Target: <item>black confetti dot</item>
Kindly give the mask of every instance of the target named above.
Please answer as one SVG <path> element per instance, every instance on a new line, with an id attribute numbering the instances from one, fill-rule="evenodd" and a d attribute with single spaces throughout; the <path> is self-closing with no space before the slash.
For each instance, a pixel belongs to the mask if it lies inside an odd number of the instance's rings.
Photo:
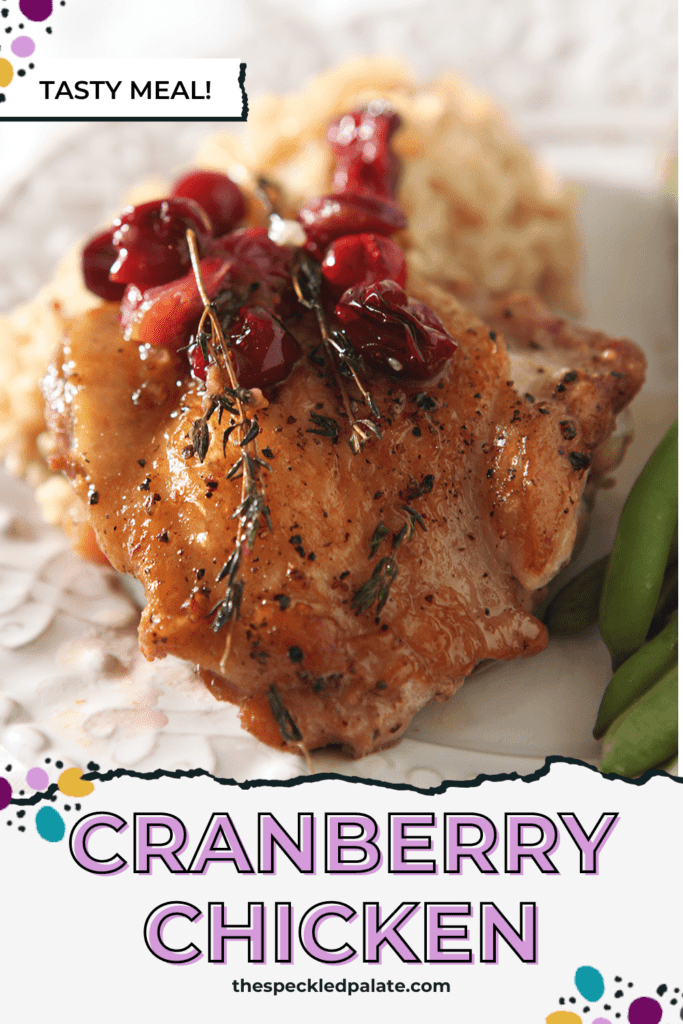
<path id="1" fill-rule="evenodd" d="M 10 33 L 12 32 L 12 27 L 7 27 L 5 30 L 5 32 L 9 34 Z"/>
<path id="2" fill-rule="evenodd" d="M 569 1000 L 569 1001 L 571 1004 L 575 1004 L 576 1003 L 576 999 L 574 997 L 570 997 Z"/>
<path id="3" fill-rule="evenodd" d="M 18 76 L 22 77 L 25 76 L 26 72 L 24 69 L 19 69 L 18 74 Z"/>
<path id="4" fill-rule="evenodd" d="M 49 34 L 53 33 L 52 32 L 51 26 L 46 28 L 46 33 Z"/>
<path id="5" fill-rule="evenodd" d="M 17 818 L 22 818 L 24 817 L 26 812 L 23 809 L 17 812 Z"/>
<path id="6" fill-rule="evenodd" d="M 76 811 L 80 811 L 81 807 L 81 805 L 77 803 L 76 805 L 75 803 L 75 809 Z"/>
<path id="7" fill-rule="evenodd" d="M 2 16 L 3 17 L 7 17 L 9 13 L 9 9 L 7 8 L 3 8 L 1 12 Z"/>
<path id="8" fill-rule="evenodd" d="M 604 1004 L 603 1009 L 607 1011 L 611 1009 L 611 1004 Z"/>
<path id="9" fill-rule="evenodd" d="M 617 975 L 614 979 L 614 981 L 618 983 L 622 981 L 622 978 L 618 976 Z"/>
<path id="10" fill-rule="evenodd" d="M 614 993 L 614 998 L 619 998 L 623 997 L 624 994 L 621 988 Z"/>
<path id="11" fill-rule="evenodd" d="M 18 827 L 18 831 L 23 832 L 25 831 L 25 826 L 21 825 Z"/>
<path id="12" fill-rule="evenodd" d="M 6 765 L 5 769 L 8 773 L 9 772 L 12 770 L 12 765 L 10 764 L 8 765 Z"/>
<path id="13" fill-rule="evenodd" d="M 20 790 L 19 793 L 20 796 L 23 796 L 25 792 L 24 790 Z"/>
<path id="14" fill-rule="evenodd" d="M 4 93 L 0 93 L 0 103 L 4 103 L 6 99 Z"/>
<path id="15" fill-rule="evenodd" d="M 589 1006 L 585 1006 L 583 1009 L 583 1013 L 585 1013 L 589 1012 L 590 1008 Z"/>
<path id="16" fill-rule="evenodd" d="M 562 997 L 559 998 L 559 1003 L 560 1005 L 564 1005 L 565 1001 L 566 1000 Z"/>
<path id="17" fill-rule="evenodd" d="M 11 826 L 13 824 L 12 820 L 9 820 L 5 823 L 9 826 Z"/>
<path id="18" fill-rule="evenodd" d="M 20 23 L 18 27 L 20 28 L 18 29 L 24 29 L 24 27 L 25 27 L 23 23 Z"/>
<path id="19" fill-rule="evenodd" d="M 34 69 L 35 66 L 34 63 L 30 62 L 28 66 L 30 70 L 31 69 Z"/>
<path id="20" fill-rule="evenodd" d="M 678 999 L 673 998 L 670 1002 L 671 1005 L 676 1005 L 678 1001 L 676 1000 Z"/>
<path id="21" fill-rule="evenodd" d="M 51 758 L 47 757 L 44 759 L 44 763 L 48 764 L 51 763 Z"/>
<path id="22" fill-rule="evenodd" d="M 632 988 L 633 987 L 633 983 L 629 982 L 627 986 L 628 988 Z"/>
<path id="23" fill-rule="evenodd" d="M 662 996 L 666 993 L 667 989 L 667 985 L 665 984 L 660 984 L 656 990 L 657 994 L 657 995 Z"/>
<path id="24" fill-rule="evenodd" d="M 55 762 L 55 767 L 59 768 L 60 770 L 63 766 L 63 762 L 59 760 Z"/>
<path id="25" fill-rule="evenodd" d="M 89 771 L 93 771 L 94 772 L 98 771 L 100 766 L 96 763 L 92 761 L 87 763 L 87 767 Z"/>

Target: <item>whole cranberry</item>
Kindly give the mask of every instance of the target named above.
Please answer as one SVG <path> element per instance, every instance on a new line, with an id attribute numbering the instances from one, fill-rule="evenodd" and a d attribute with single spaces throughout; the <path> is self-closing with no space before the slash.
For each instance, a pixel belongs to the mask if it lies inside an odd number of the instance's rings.
<path id="1" fill-rule="evenodd" d="M 401 248 L 392 239 L 374 234 L 367 233 L 345 236 L 335 240 L 328 248 L 322 261 L 322 274 L 338 295 L 355 285 L 365 285 L 387 279 L 393 280 L 403 288 L 406 280 L 406 263 Z"/>
<path id="2" fill-rule="evenodd" d="M 345 193 L 312 199 L 300 208 L 298 218 L 306 233 L 308 243 L 306 248 L 315 255 L 321 257 L 332 241 L 345 235 L 367 233 L 390 235 L 404 228 L 407 222 L 402 210 L 393 200 L 366 195 Z"/>
<path id="3" fill-rule="evenodd" d="M 257 282 L 269 292 L 280 292 L 291 283 L 291 270 L 292 250 L 278 245 L 270 239 L 265 228 L 256 227 L 238 229 L 213 240 L 209 249 L 209 254 L 233 259 L 237 272 L 244 284 L 251 284 Z"/>
<path id="4" fill-rule="evenodd" d="M 381 196 L 394 197 L 401 167 L 399 158 L 392 152 L 389 144 L 392 136 L 400 125 L 400 119 L 390 106 L 382 101 L 372 101 L 367 108 L 347 113 L 330 125 L 327 136 L 336 159 L 336 168 L 333 180 L 334 193 L 358 192 Z"/>
<path id="5" fill-rule="evenodd" d="M 231 339 L 235 356 L 237 378 L 241 386 L 248 388 L 257 387 L 262 388 L 276 384 L 285 379 L 300 356 L 300 349 L 298 343 L 277 318 L 269 311 L 260 307 L 242 307 L 233 328 Z"/>
<path id="6" fill-rule="evenodd" d="M 165 284 L 142 291 L 134 284 L 127 286 L 121 306 L 120 317 L 125 339 L 144 344 L 177 350 L 187 343 L 197 328 L 203 309 L 203 303 L 192 269 L 188 274 Z M 210 299 L 214 299 L 222 290 L 230 287 L 236 280 L 235 265 L 229 258 L 207 257 L 200 261 L 200 269 L 205 288 Z"/>
<path id="7" fill-rule="evenodd" d="M 125 285 L 114 282 L 109 277 L 110 270 L 118 255 L 112 241 L 113 229 L 108 229 L 89 240 L 83 249 L 81 265 L 85 286 L 92 292 L 107 301 L 120 301 L 123 296 Z"/>
<path id="8" fill-rule="evenodd" d="M 202 352 L 201 346 L 197 343 L 193 343 L 188 350 L 188 358 L 192 374 L 196 378 L 205 382 L 207 377 L 207 363 Z"/>
<path id="9" fill-rule="evenodd" d="M 182 197 L 192 199 L 202 207 L 212 224 L 214 236 L 220 236 L 232 230 L 245 215 L 245 205 L 243 196 L 238 186 L 226 175 L 216 171 L 194 170 L 183 175 L 174 184 L 170 193 L 171 197 Z"/>
<path id="10" fill-rule="evenodd" d="M 113 244 L 117 252 L 117 258 L 110 272 L 111 280 L 120 283 L 132 283 L 142 290 L 169 282 L 185 274 L 191 265 L 186 233 L 188 228 L 195 232 L 200 256 L 204 254 L 211 236 L 211 225 L 205 212 L 193 200 L 184 198 L 171 198 L 126 208 L 114 222 Z"/>
<path id="11" fill-rule="evenodd" d="M 436 314 L 426 305 L 408 298 L 404 290 L 393 281 L 386 280 L 365 286 L 361 285 L 346 291 L 335 308 L 335 313 L 352 345 L 368 364 L 381 371 L 410 380 L 425 382 L 435 378 L 456 350 L 458 344 L 447 332 Z"/>

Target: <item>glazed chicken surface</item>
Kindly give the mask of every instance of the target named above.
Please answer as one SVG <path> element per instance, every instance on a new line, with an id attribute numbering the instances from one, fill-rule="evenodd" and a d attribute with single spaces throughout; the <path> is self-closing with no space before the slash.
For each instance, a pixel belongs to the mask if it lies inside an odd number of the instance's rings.
<path id="1" fill-rule="evenodd" d="M 48 420 L 58 446 L 55 465 L 65 470 L 86 506 L 99 545 L 116 569 L 137 576 L 148 597 L 139 630 L 142 650 L 149 659 L 172 654 L 195 663 L 215 697 L 239 704 L 243 726 L 267 744 L 292 750 L 338 744 L 355 758 L 395 743 L 421 706 L 450 696 L 481 660 L 533 655 L 547 645 L 546 628 L 532 615 L 540 591 L 570 557 L 584 490 L 594 454 L 611 434 L 617 414 L 641 387 L 645 362 L 636 345 L 567 324 L 531 295 L 471 300 L 478 314 L 425 280 L 408 281 L 408 294 L 433 309 L 458 348 L 428 387 L 373 372 L 369 379 L 381 432 L 353 454 L 337 377 L 317 354 L 314 320 L 309 312 L 288 323 L 303 353 L 286 380 L 274 388 L 258 410 L 261 475 L 272 531 L 262 516 L 252 548 L 242 548 L 241 576 L 244 586 L 239 614 L 222 628 L 217 620 L 226 585 L 221 573 L 235 547 L 242 480 L 225 478 L 240 452 L 239 430 L 225 438 L 215 416 L 203 462 L 191 445 L 193 426 L 207 411 L 207 387 L 189 372 L 187 353 L 135 345 L 124 339 L 117 303 L 106 303 L 71 326 L 45 380 Z M 339 436 L 319 425 L 339 424 Z"/>

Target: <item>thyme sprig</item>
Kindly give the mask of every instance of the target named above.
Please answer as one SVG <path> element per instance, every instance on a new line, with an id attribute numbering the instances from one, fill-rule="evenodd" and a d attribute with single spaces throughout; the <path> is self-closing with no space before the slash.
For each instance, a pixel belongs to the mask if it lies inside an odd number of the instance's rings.
<path id="1" fill-rule="evenodd" d="M 239 385 L 229 353 L 228 341 L 223 330 L 216 305 L 208 296 L 201 273 L 196 236 L 189 228 L 186 234 L 194 276 L 203 304 L 203 309 L 195 338 L 207 363 L 212 362 L 219 371 L 220 389 L 207 393 L 206 410 L 202 418 L 194 421 L 190 435 L 193 450 L 202 463 L 207 456 L 211 439 L 209 421 L 217 409 L 219 426 L 224 413 L 230 414 L 231 422 L 223 433 L 222 441 L 224 457 L 227 443 L 236 430 L 239 436 L 239 458 L 227 472 L 227 479 L 235 479 L 241 474 L 242 484 L 241 500 L 232 517 L 238 519 L 235 548 L 217 577 L 217 584 L 227 579 L 226 595 L 209 611 L 209 617 L 213 617 L 212 630 L 217 633 L 228 625 L 229 629 L 220 667 L 223 672 L 230 652 L 234 624 L 239 618 L 245 583 L 238 575 L 245 550 L 252 551 L 262 519 L 272 531 L 272 524 L 263 486 L 263 470 L 272 468 L 260 458 L 257 440 L 261 427 L 255 412 L 248 414 L 247 409 L 253 402 L 252 392 Z M 212 387 L 216 385 L 209 372 L 208 379 Z"/>
<path id="2" fill-rule="evenodd" d="M 361 382 L 362 362 L 341 329 L 330 329 L 321 301 L 322 275 L 320 265 L 313 257 L 298 249 L 293 259 L 292 280 L 295 292 L 300 303 L 315 313 L 325 352 L 341 397 L 351 429 L 349 443 L 353 452 L 358 454 L 372 435 L 381 438 L 379 427 L 369 419 L 355 417 L 345 386 L 343 375 L 352 377 L 365 404 L 373 416 L 379 418 L 379 411 L 374 398 Z"/>

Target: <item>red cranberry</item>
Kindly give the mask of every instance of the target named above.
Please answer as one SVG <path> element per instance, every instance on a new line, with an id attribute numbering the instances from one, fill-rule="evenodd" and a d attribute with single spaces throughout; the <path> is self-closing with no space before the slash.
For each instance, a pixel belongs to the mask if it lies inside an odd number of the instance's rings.
<path id="1" fill-rule="evenodd" d="M 406 276 L 406 263 L 401 249 L 392 239 L 373 234 L 359 234 L 342 237 L 334 241 L 327 250 L 322 262 L 322 272 L 324 277 L 338 294 L 358 284 L 366 285 L 382 280 L 389 279 L 397 282 L 401 287 L 405 286 Z"/>
<path id="2" fill-rule="evenodd" d="M 334 122 L 328 129 L 328 139 L 336 158 L 337 167 L 333 178 L 333 189 L 334 193 L 357 192 L 390 197 L 395 195 L 400 169 L 400 160 L 391 150 L 389 144 L 391 137 L 400 125 L 400 119 L 394 111 L 381 101 L 375 101 L 365 109 L 346 114 Z"/>
<path id="3" fill-rule="evenodd" d="M 195 343 L 189 347 L 188 356 L 192 373 L 194 377 L 205 382 L 207 377 L 207 363 L 203 356 L 201 348 L 199 344 Z"/>
<path id="4" fill-rule="evenodd" d="M 110 272 L 111 279 L 118 283 L 133 283 L 143 290 L 167 283 L 185 274 L 191 265 L 185 230 L 191 228 L 196 234 L 200 255 L 204 254 L 211 235 L 211 225 L 205 213 L 192 199 L 172 198 L 126 208 L 114 222 L 113 244 L 119 255 Z"/>
<path id="5" fill-rule="evenodd" d="M 187 275 L 169 283 L 142 291 L 135 284 L 127 287 L 121 307 L 121 321 L 125 339 L 157 347 L 165 347 L 177 350 L 185 344 L 196 330 L 203 310 L 203 304 L 194 275 L 191 270 Z M 219 291 L 235 280 L 235 265 L 230 259 L 218 257 L 207 257 L 200 262 L 202 277 L 209 298 L 215 298 Z"/>
<path id="6" fill-rule="evenodd" d="M 273 242 L 269 237 L 266 229 L 257 227 L 239 229 L 214 240 L 210 246 L 210 254 L 232 259 L 243 283 L 250 284 L 257 282 L 269 291 L 278 292 L 291 285 L 291 267 L 292 251 Z M 258 293 L 257 297 L 262 303 L 263 297 Z"/>
<path id="7" fill-rule="evenodd" d="M 109 272 L 118 255 L 112 240 L 113 231 L 110 229 L 94 237 L 85 245 L 82 255 L 82 271 L 85 284 L 90 291 L 107 301 L 120 301 L 125 290 L 125 285 L 109 280 Z"/>
<path id="8" fill-rule="evenodd" d="M 300 208 L 298 217 L 304 228 L 308 242 L 306 248 L 320 258 L 332 241 L 345 235 L 367 233 L 390 235 L 406 227 L 406 218 L 399 206 L 391 200 L 364 195 L 346 194 L 314 198 Z"/>
<path id="9" fill-rule="evenodd" d="M 185 174 L 174 183 L 170 193 L 171 197 L 185 197 L 193 200 L 201 206 L 208 216 L 213 228 L 213 235 L 219 236 L 233 229 L 245 215 L 245 202 L 239 187 L 226 175 L 219 172 L 202 170 L 194 170 Z"/>
<path id="10" fill-rule="evenodd" d="M 262 388 L 276 384 L 285 379 L 300 356 L 300 349 L 296 340 L 270 311 L 259 307 L 242 307 L 231 333 L 235 356 L 237 377 L 241 386 L 248 388 L 257 387 Z"/>
<path id="11" fill-rule="evenodd" d="M 457 347 L 455 340 L 449 335 L 435 313 L 422 303 L 409 299 L 403 289 L 393 282 L 387 280 L 373 284 L 357 286 L 345 292 L 334 311 L 355 351 L 359 352 L 369 365 L 387 373 L 398 374 L 413 381 L 430 381 L 438 374 Z"/>

